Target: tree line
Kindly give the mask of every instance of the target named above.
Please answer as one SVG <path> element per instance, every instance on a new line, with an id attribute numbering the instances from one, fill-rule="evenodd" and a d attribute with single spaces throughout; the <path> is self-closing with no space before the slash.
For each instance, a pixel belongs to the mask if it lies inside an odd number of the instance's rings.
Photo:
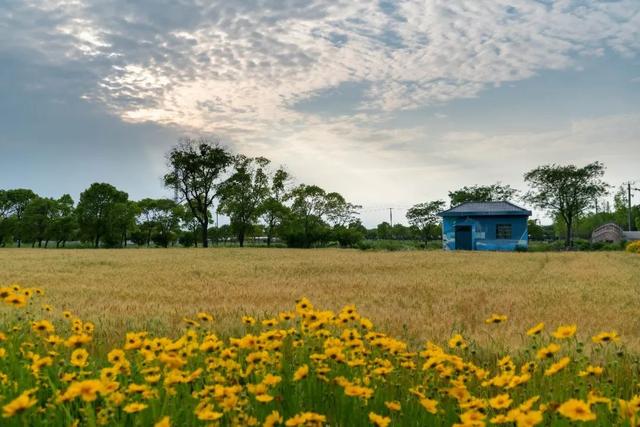
<path id="1" fill-rule="evenodd" d="M 163 177 L 164 186 L 175 194 L 173 198 L 130 200 L 128 194 L 107 183 L 94 183 L 81 193 L 77 205 L 67 193 L 58 199 L 39 196 L 29 189 L 0 190 L 0 246 L 27 244 L 39 247 L 65 247 L 69 241 L 80 241 L 95 247 L 124 247 L 131 243 L 140 246 L 209 246 L 210 242 L 234 241 L 243 247 L 248 237 L 259 238 L 269 247 L 276 241 L 291 247 L 318 247 L 333 242 L 342 247 L 352 247 L 364 239 L 422 240 L 425 246 L 442 235 L 438 213 L 448 206 L 444 200 L 421 202 L 408 209 L 406 216 L 409 226 L 384 222 L 368 231 L 359 220 L 360 206 L 349 202 L 339 193 L 327 191 L 316 185 L 297 184 L 283 167 L 274 168 L 267 158 L 232 153 L 227 147 L 206 138 L 183 138 L 167 155 L 167 172 Z M 619 191 L 614 198 L 614 211 L 605 202 L 598 210 L 598 200 L 608 194 L 610 186 L 603 181 L 604 164 L 595 162 L 582 167 L 571 165 L 543 165 L 528 172 L 523 176 L 530 189 L 523 193 L 503 183 L 468 186 L 449 192 L 449 206 L 471 201 L 479 202 L 505 200 L 521 201 L 549 213 L 554 219 L 554 234 L 564 234 L 566 247 L 572 246 L 576 234 L 583 235 L 586 223 L 592 229 L 606 222 L 619 222 L 627 216 L 625 191 Z M 230 224 L 219 227 L 213 221 L 216 214 L 227 215 Z M 529 233 L 544 236 L 546 231 L 532 221 Z M 640 222 L 639 206 L 634 206 L 634 217 Z"/>
<path id="2" fill-rule="evenodd" d="M 235 154 L 217 142 L 206 139 L 183 138 L 168 154 L 168 172 L 162 177 L 166 187 L 174 191 L 174 199 L 156 199 L 130 200 L 128 194 L 107 183 L 94 183 L 80 194 L 77 206 L 69 194 L 56 199 L 39 196 L 29 189 L 0 190 L 0 245 L 14 244 L 19 247 L 25 242 L 38 247 L 65 247 L 68 241 L 78 240 L 96 247 L 125 247 L 130 242 L 142 246 L 155 245 L 165 247 L 179 243 L 184 246 L 209 246 L 210 241 L 234 239 L 242 247 L 248 235 L 264 237 L 265 244 L 270 247 L 276 238 L 291 247 L 313 247 L 336 241 L 342 246 L 351 246 L 364 237 L 364 229 L 357 215 L 360 207 L 347 201 L 340 193 L 327 191 L 315 185 L 295 184 L 285 168 L 272 168 L 269 159 Z M 230 224 L 219 227 L 211 227 L 214 213 L 229 216 Z"/>

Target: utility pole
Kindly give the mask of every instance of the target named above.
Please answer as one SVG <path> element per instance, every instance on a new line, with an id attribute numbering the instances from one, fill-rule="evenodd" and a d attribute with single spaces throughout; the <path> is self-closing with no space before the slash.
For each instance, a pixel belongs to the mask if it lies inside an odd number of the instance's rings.
<path id="1" fill-rule="evenodd" d="M 389 208 L 389 212 L 390 224 L 392 228 L 393 226 L 393 212 L 392 214 L 393 208 Z"/>
<path id="2" fill-rule="evenodd" d="M 632 191 L 639 191 L 640 193 L 640 188 L 636 188 L 632 187 L 632 183 L 630 180 L 628 183 L 627 181 L 628 199 L 628 231 L 632 231 L 632 200 L 631 202 L 632 195 Z"/>
<path id="3" fill-rule="evenodd" d="M 632 231 L 632 219 L 631 206 L 632 208 L 631 199 L 631 182 L 627 182 L 628 190 L 628 231 Z"/>

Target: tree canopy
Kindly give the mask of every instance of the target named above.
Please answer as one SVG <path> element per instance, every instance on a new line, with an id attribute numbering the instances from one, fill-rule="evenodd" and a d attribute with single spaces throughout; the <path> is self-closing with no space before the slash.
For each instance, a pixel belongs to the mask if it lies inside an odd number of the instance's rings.
<path id="1" fill-rule="evenodd" d="M 602 179 L 605 169 L 603 164 L 599 162 L 594 162 L 582 167 L 578 167 L 574 165 L 568 165 L 564 166 L 555 164 L 540 166 L 526 173 L 523 178 L 530 185 L 530 190 L 524 195 L 524 199 L 535 206 L 561 218 L 566 228 L 565 235 L 565 245 L 571 248 L 573 244 L 573 231 L 574 223 L 589 207 L 593 206 L 595 200 L 604 195 L 609 187 Z"/>
<path id="2" fill-rule="evenodd" d="M 218 142 L 203 138 L 198 139 L 184 138 L 168 154 L 169 171 L 164 177 L 164 185 L 172 189 L 181 200 L 185 201 L 193 216 L 201 226 L 202 247 L 208 247 L 208 231 L 212 205 L 217 195 L 217 190 L 222 180 L 222 175 L 233 162 L 234 158 L 230 152 Z"/>
<path id="3" fill-rule="evenodd" d="M 518 191 L 507 185 L 499 183 L 488 185 L 480 185 L 466 186 L 454 191 L 449 191 L 450 202 L 451 206 L 456 206 L 466 202 L 479 202 L 502 201 L 507 201 L 512 199 L 518 195 Z"/>

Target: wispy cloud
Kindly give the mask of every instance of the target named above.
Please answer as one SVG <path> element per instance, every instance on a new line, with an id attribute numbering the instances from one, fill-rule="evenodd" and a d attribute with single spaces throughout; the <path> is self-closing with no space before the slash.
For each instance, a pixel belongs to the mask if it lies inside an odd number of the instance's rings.
<path id="1" fill-rule="evenodd" d="M 640 4 L 633 0 L 572 2 L 498 1 L 431 1 L 407 0 L 394 2 L 297 0 L 258 0 L 230 2 L 85 1 L 13 3 L 0 20 L 0 33 L 8 45 L 35 53 L 41 61 L 87 68 L 96 80 L 80 95 L 105 106 L 127 121 L 152 121 L 196 130 L 214 132 L 242 139 L 256 133 L 286 131 L 313 113 L 294 110 L 291 106 L 320 92 L 352 81 L 368 85 L 353 113 L 378 114 L 442 103 L 454 99 L 474 97 L 486 88 L 531 77 L 541 70 L 573 68 L 579 55 L 600 55 L 606 48 L 622 55 L 634 55 L 640 48 Z"/>

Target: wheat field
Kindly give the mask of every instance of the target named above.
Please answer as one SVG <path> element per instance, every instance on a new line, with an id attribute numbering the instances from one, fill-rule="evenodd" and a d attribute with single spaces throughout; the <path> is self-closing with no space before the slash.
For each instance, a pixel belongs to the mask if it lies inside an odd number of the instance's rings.
<path id="1" fill-rule="evenodd" d="M 177 333 L 183 326 L 182 319 L 201 310 L 214 313 L 219 331 L 232 333 L 241 315 L 267 316 L 292 307 L 296 299 L 305 296 L 321 306 L 336 309 L 352 302 L 382 330 L 417 343 L 430 339 L 443 343 L 455 331 L 462 331 L 479 342 L 489 341 L 500 346 L 517 345 L 526 329 L 541 321 L 552 327 L 562 324 L 579 324 L 578 336 L 587 337 L 604 330 L 616 330 L 629 348 L 640 349 L 640 256 L 624 253 L 512 253 L 364 252 L 354 250 L 228 249 L 45 250 L 17 249 L 0 250 L 0 283 L 40 287 L 46 290 L 49 301 L 58 309 L 68 309 L 82 318 L 96 323 L 96 333 L 108 342 L 120 341 L 125 331 L 144 328 L 163 333 Z M 508 315 L 508 322 L 497 332 L 483 321 L 493 313 Z"/>

